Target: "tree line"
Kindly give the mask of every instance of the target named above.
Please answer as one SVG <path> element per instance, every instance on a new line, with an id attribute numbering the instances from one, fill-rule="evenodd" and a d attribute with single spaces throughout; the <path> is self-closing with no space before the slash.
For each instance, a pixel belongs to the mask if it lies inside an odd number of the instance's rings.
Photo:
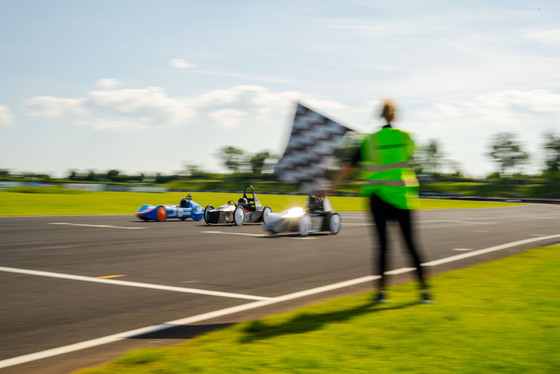
<path id="1" fill-rule="evenodd" d="M 509 132 L 502 132 L 493 135 L 488 151 L 484 155 L 495 163 L 497 170 L 493 173 L 487 176 L 486 179 L 502 179 L 510 177 L 531 177 L 522 173 L 522 167 L 528 163 L 533 156 L 526 151 L 522 142 L 520 142 L 516 134 Z M 442 166 L 446 166 L 455 171 L 445 176 L 449 177 L 463 177 L 459 164 L 451 160 L 446 160 L 437 140 L 431 139 L 416 153 L 415 158 L 416 169 L 418 173 L 427 173 L 436 176 L 440 176 Z M 543 148 L 544 164 L 539 177 L 549 180 L 560 181 L 560 136 L 552 132 L 544 134 Z"/>
<path id="2" fill-rule="evenodd" d="M 540 175 L 534 176 L 523 175 L 521 171 L 523 166 L 528 163 L 532 156 L 524 149 L 524 145 L 518 139 L 516 134 L 508 132 L 493 134 L 489 148 L 485 155 L 488 159 L 496 164 L 497 170 L 485 179 L 501 179 L 512 177 L 519 179 L 534 177 L 539 177 L 547 181 L 560 182 L 560 135 L 552 132 L 545 134 L 543 143 L 544 165 Z M 112 169 L 101 173 L 91 170 L 84 172 L 71 170 L 65 180 L 91 182 L 136 183 L 149 183 L 162 184 L 181 179 L 215 179 L 224 178 L 223 174 L 209 172 L 204 170 L 196 164 L 186 163 L 181 171 L 172 175 L 166 175 L 159 173 L 153 175 L 141 173 L 133 175 L 123 174 L 120 170 Z M 231 146 L 224 146 L 215 154 L 221 161 L 223 166 L 234 176 L 268 179 L 275 179 L 272 170 L 279 157 L 267 150 L 251 153 L 239 148 Z M 437 139 L 431 139 L 419 147 L 414 158 L 414 165 L 418 175 L 427 175 L 437 180 L 467 180 L 458 163 L 446 158 Z M 13 173 L 6 169 L 0 169 L 0 179 L 5 180 L 16 179 L 48 181 L 53 179 L 46 173 Z M 338 157 L 343 162 L 349 158 L 357 146 L 358 138 L 354 137 L 344 143 Z M 448 172 L 442 170 L 447 168 Z"/>

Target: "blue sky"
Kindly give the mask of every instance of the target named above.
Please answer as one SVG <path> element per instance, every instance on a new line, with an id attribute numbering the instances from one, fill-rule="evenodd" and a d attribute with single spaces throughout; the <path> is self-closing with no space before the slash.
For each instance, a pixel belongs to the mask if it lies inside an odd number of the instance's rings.
<path id="1" fill-rule="evenodd" d="M 493 134 L 506 131 L 515 133 L 533 158 L 526 171 L 541 170 L 546 131 L 560 132 L 560 3 L 556 1 L 375 1 L 363 0 L 335 1 L 132 1 L 0 0 L 0 168 L 16 171 L 46 172 L 63 177 L 72 169 L 80 171 L 117 169 L 127 173 L 175 173 L 184 169 L 184 163 L 195 164 L 209 171 L 223 171 L 217 150 L 228 144 L 252 153 L 268 150 L 281 155 L 288 138 L 296 100 L 360 132 L 371 132 L 382 124 L 375 114 L 381 98 L 394 98 L 400 111 L 396 126 L 411 131 L 419 145 L 436 138 L 446 158 L 458 163 L 464 174 L 483 177 L 497 168 L 485 155 Z"/>

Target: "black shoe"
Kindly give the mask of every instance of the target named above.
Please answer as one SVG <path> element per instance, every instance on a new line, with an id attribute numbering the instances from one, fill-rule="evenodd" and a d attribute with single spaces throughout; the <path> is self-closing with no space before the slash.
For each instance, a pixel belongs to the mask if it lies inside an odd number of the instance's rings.
<path id="1" fill-rule="evenodd" d="M 424 304 L 435 303 L 437 302 L 433 300 L 432 295 L 430 290 L 421 290 L 420 294 L 420 298 L 419 302 Z"/>

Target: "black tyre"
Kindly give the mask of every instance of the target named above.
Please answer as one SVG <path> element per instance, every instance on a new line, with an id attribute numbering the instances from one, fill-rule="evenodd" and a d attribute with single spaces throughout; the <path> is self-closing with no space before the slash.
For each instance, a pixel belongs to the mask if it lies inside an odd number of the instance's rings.
<path id="1" fill-rule="evenodd" d="M 215 208 L 211 205 L 207 205 L 205 208 L 204 213 L 204 220 L 207 225 L 209 225 L 210 224 L 209 219 L 209 211 L 214 209 Z"/>

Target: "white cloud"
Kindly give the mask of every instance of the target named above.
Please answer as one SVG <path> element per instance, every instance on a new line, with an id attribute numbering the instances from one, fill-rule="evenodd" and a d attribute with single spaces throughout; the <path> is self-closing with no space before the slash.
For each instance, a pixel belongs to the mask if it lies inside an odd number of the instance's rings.
<path id="1" fill-rule="evenodd" d="M 443 114 L 452 114 L 454 118 L 476 118 L 479 124 L 473 124 L 470 126 L 481 126 L 487 129 L 493 127 L 505 130 L 510 129 L 525 128 L 529 123 L 536 127 L 542 124 L 554 124 L 560 116 L 560 94 L 547 90 L 505 90 L 477 96 L 459 103 L 449 102 L 443 105 L 448 109 L 438 113 Z"/>
<path id="2" fill-rule="evenodd" d="M 370 131 L 378 125 L 370 123 L 364 124 L 380 104 L 377 100 L 366 102 L 362 105 L 347 106 L 333 100 L 315 97 L 294 91 L 284 91 L 274 92 L 264 87 L 252 85 L 240 85 L 224 89 L 214 90 L 190 97 L 171 97 L 162 87 L 149 87 L 138 89 L 119 89 L 91 91 L 78 98 L 35 97 L 27 100 L 25 107 L 30 115 L 70 120 L 77 126 L 84 126 L 100 132 L 141 132 L 156 128 L 180 126 L 195 126 L 217 147 L 221 144 L 235 145 L 243 148 L 274 149 L 277 153 L 283 145 L 284 132 L 288 130 L 295 102 L 299 101 L 328 116 L 360 131 Z M 427 99 L 419 104 L 397 98 L 397 106 L 403 111 L 397 123 L 415 134 L 420 145 L 428 139 L 438 139 L 448 158 L 470 167 L 473 174 L 482 176 L 491 171 L 492 164 L 484 155 L 492 135 L 505 131 L 516 133 L 537 153 L 545 130 L 555 130 L 560 116 L 560 93 L 543 89 L 490 90 L 487 94 L 472 94 L 465 92 L 458 96 L 440 97 L 436 100 Z"/>
<path id="3" fill-rule="evenodd" d="M 10 127 L 14 126 L 15 122 L 13 116 L 9 107 L 8 106 L 0 105 L 0 127 Z"/>
<path id="4" fill-rule="evenodd" d="M 525 29 L 521 31 L 521 36 L 529 40 L 539 43 L 547 45 L 560 45 L 560 29 Z"/>
<path id="5" fill-rule="evenodd" d="M 90 127 L 96 130 L 104 132 L 118 132 L 122 133 L 147 128 L 145 119 L 139 118 L 102 118 L 94 118 L 87 121 L 79 121 L 76 123 L 80 126 Z"/>
<path id="6" fill-rule="evenodd" d="M 428 139 L 435 139 L 439 141 L 450 159 L 470 167 L 470 173 L 479 176 L 484 176 L 491 172 L 494 167 L 490 159 L 485 156 L 493 135 L 502 132 L 516 133 L 520 142 L 531 155 L 531 162 L 525 169 L 531 172 L 538 172 L 541 167 L 543 133 L 557 129 L 560 116 L 560 93 L 540 89 L 538 90 L 506 90 L 468 97 L 459 100 L 451 98 L 422 106 L 423 109 L 406 114 L 411 120 L 404 121 L 403 126 L 412 131 L 419 139 L 421 144 Z"/>
<path id="7" fill-rule="evenodd" d="M 187 62 L 181 59 L 171 59 L 169 63 L 171 67 L 182 69 L 187 69 L 195 67 L 195 65 Z"/>
<path id="8" fill-rule="evenodd" d="M 29 115 L 53 118 L 65 118 L 80 126 L 88 126 L 98 131 L 115 132 L 131 132 L 151 128 L 177 126 L 187 126 L 192 124 L 230 128 L 247 123 L 263 122 L 270 123 L 277 120 L 279 113 L 285 113 L 287 107 L 295 100 L 303 100 L 320 108 L 339 108 L 343 106 L 332 101 L 312 99 L 293 91 L 274 93 L 263 87 L 247 85 L 241 85 L 226 89 L 214 90 L 192 97 L 170 97 L 162 87 L 150 87 L 139 89 L 114 89 L 88 92 L 84 97 L 76 98 L 37 97 L 26 100 L 24 107 Z"/>
<path id="9" fill-rule="evenodd" d="M 59 98 L 48 96 L 41 96 L 26 100 L 24 104 L 26 110 L 29 115 L 54 118 L 58 117 L 82 115 L 84 111 L 83 105 L 84 99 Z"/>
<path id="10" fill-rule="evenodd" d="M 222 126 L 227 128 L 236 127 L 247 117 L 247 113 L 240 110 L 234 109 L 222 109 L 210 113 L 209 118 L 213 120 L 214 122 L 218 123 Z"/>
<path id="11" fill-rule="evenodd" d="M 107 89 L 109 90 L 118 88 L 121 84 L 121 82 L 115 79 L 105 78 L 97 81 L 96 84 L 99 87 L 103 89 Z"/>

